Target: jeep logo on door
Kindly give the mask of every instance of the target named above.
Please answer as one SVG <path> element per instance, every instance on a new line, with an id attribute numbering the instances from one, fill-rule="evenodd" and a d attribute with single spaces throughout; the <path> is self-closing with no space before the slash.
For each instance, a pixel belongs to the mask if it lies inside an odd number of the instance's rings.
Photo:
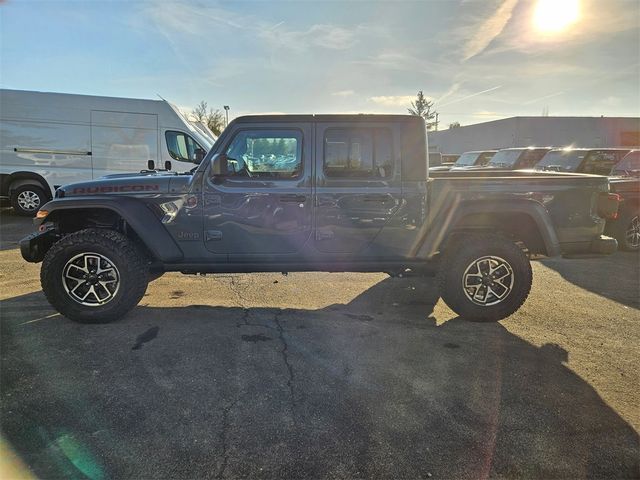
<path id="1" fill-rule="evenodd" d="M 109 193 L 134 192 L 140 192 L 157 191 L 160 189 L 159 185 L 137 185 L 119 185 L 107 186 L 85 187 L 77 187 L 73 189 L 72 194 L 86 194 Z"/>

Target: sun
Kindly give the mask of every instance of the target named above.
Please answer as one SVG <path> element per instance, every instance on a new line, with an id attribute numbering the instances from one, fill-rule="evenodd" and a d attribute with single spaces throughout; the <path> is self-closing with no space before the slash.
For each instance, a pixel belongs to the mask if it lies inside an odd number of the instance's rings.
<path id="1" fill-rule="evenodd" d="M 538 0 L 535 8 L 534 17 L 534 24 L 537 30 L 544 33 L 553 33 L 562 31 L 578 20 L 580 15 L 580 0 Z"/>

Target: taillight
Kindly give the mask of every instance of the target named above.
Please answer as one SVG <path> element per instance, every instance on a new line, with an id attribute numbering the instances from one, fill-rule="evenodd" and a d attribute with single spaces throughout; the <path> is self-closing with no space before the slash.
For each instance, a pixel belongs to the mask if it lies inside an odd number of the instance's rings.
<path id="1" fill-rule="evenodd" d="M 618 210 L 619 204 L 622 199 L 618 194 L 614 193 L 603 192 L 599 194 L 597 212 L 600 217 L 607 219 L 614 220 L 618 218 Z"/>

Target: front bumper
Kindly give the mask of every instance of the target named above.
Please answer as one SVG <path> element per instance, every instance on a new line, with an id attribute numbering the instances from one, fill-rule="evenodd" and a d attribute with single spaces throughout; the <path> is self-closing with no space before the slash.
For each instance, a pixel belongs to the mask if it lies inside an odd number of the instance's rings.
<path id="1" fill-rule="evenodd" d="M 19 243 L 22 257 L 28 262 L 37 263 L 42 261 L 46 253 L 56 240 L 57 237 L 54 231 L 50 230 L 42 232 L 35 232 L 21 239 Z"/>

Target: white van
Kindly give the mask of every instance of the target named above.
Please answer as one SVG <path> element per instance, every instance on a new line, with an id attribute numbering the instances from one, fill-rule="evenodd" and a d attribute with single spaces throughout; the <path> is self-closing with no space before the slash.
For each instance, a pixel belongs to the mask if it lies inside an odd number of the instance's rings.
<path id="1" fill-rule="evenodd" d="M 9 200 L 16 211 L 23 215 L 33 215 L 42 204 L 52 198 L 56 188 L 67 183 L 93 179 L 109 174 L 135 172 L 153 167 L 185 171 L 193 168 L 211 147 L 215 138 L 200 125 L 194 126 L 172 105 L 164 100 L 152 100 L 119 98 L 0 89 L 0 200 Z"/>

